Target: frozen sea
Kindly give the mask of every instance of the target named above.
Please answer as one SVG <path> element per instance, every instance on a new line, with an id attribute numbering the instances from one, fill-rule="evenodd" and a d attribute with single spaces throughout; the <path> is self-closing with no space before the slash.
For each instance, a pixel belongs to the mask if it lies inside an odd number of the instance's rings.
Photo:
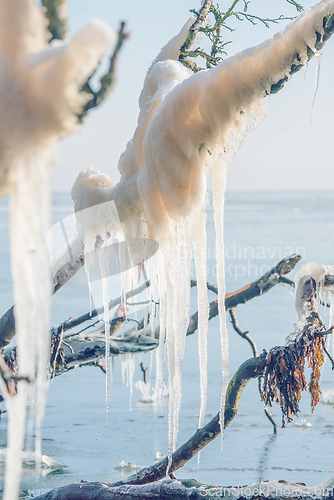
<path id="1" fill-rule="evenodd" d="M 81 480 L 110 482 L 118 480 L 130 473 L 120 466 L 121 461 L 140 468 L 155 462 L 157 454 L 165 455 L 167 450 L 167 397 L 162 412 L 155 410 L 152 404 L 142 403 L 140 391 L 122 380 L 122 358 L 114 357 L 109 416 L 106 410 L 105 377 L 100 369 L 93 367 L 79 368 L 55 378 L 50 385 L 47 410 L 43 426 L 42 453 L 65 466 L 57 470 L 45 469 L 42 474 L 30 466 L 25 465 L 22 483 L 22 497 L 33 496 L 52 488 Z M 300 416 L 282 430 L 279 406 L 271 410 L 278 425 L 278 434 L 274 436 L 270 422 L 265 418 L 255 379 L 248 384 L 242 396 L 238 414 L 225 433 L 223 457 L 219 438 L 202 451 L 199 465 L 197 456 L 175 474 L 180 478 L 194 478 L 201 482 L 222 485 L 243 485 L 265 479 L 282 479 L 316 485 L 328 479 L 334 472 L 333 444 L 334 434 L 334 404 L 323 404 L 323 398 L 311 415 L 309 394 L 302 396 Z M 229 293 L 257 278 L 285 256 L 295 252 L 303 256 L 301 263 L 312 261 L 333 264 L 334 235 L 334 192 L 292 192 L 228 192 L 226 198 L 225 229 L 226 263 L 226 286 Z M 248 330 L 256 342 L 259 351 L 284 343 L 296 320 L 293 294 L 283 286 L 277 286 L 269 292 L 237 308 L 236 312 L 241 328 Z M 183 398 L 178 439 L 179 446 L 196 431 L 200 403 L 197 334 L 188 337 L 183 367 Z M 216 317 L 210 324 L 208 339 L 208 402 L 206 422 L 219 410 L 221 381 L 219 325 Z M 87 286 L 63 286 L 52 300 L 52 326 L 57 326 L 71 316 L 75 317 L 89 310 L 89 299 Z M 12 299 L 8 237 L 8 209 L 5 199 L 0 206 L 0 293 L 1 315 L 12 305 Z M 228 325 L 230 349 L 230 374 L 234 372 L 243 361 L 251 356 L 250 347 Z M 73 210 L 69 193 L 53 193 L 53 224 L 71 215 Z M 213 211 L 208 205 L 207 216 L 208 254 L 208 281 L 215 283 Z M 135 370 L 133 384 L 142 378 L 140 362 L 150 368 L 153 356 L 148 353 L 134 357 Z M 334 389 L 334 373 L 327 362 L 322 378 L 322 392 Z M 5 448 L 7 419 L 5 412 L 0 419 L 0 448 Z M 3 485 L 4 468 L 0 454 L 1 489 Z M 322 311 L 325 322 L 329 320 L 327 311 Z M 154 367 L 151 374 L 154 385 Z"/>

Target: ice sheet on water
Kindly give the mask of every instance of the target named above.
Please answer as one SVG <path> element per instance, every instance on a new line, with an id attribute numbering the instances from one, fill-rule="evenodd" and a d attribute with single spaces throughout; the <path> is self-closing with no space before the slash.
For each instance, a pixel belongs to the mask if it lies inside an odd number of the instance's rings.
<path id="1" fill-rule="evenodd" d="M 30 470 L 33 474 L 37 466 L 41 468 L 41 475 L 44 477 L 53 471 L 60 470 L 67 467 L 67 465 L 63 463 L 57 461 L 50 457 L 42 454 L 40 458 L 35 452 L 22 451 L 21 454 L 23 470 L 23 474 L 28 474 Z M 7 450 L 4 448 L 0 448 L 0 464 L 4 464 L 6 460 L 6 454 Z"/>
<path id="2" fill-rule="evenodd" d="M 312 424 L 305 419 L 300 419 L 302 420 L 297 420 L 292 424 L 296 427 L 305 428 L 311 428 L 312 426 Z"/>

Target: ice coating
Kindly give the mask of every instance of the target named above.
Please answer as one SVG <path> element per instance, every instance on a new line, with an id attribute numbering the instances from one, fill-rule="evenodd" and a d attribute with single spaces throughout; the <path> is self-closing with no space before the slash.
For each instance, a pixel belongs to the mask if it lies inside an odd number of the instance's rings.
<path id="1" fill-rule="evenodd" d="M 76 35 L 73 39 L 48 45 L 47 23 L 42 10 L 31 0 L 0 0 L 0 109 L 3 119 L 0 129 L 1 152 L 0 157 L 0 196 L 10 194 L 11 253 L 12 271 L 14 284 L 15 318 L 18 347 L 18 374 L 28 378 L 35 383 L 19 382 L 17 395 L 12 397 L 4 386 L 1 393 L 5 396 L 9 417 L 4 500 L 14 500 L 18 499 L 21 467 L 21 454 L 24 438 L 26 405 L 29 390 L 33 392 L 35 424 L 37 463 L 41 458 L 41 425 L 46 401 L 47 381 L 47 370 L 49 359 L 49 298 L 51 294 L 52 284 L 46 237 L 50 224 L 49 166 L 53 160 L 54 146 L 59 138 L 75 130 L 77 126 L 76 112 L 87 97 L 79 91 L 80 85 L 94 68 L 114 37 L 113 33 L 103 24 L 93 22 Z"/>
<path id="2" fill-rule="evenodd" d="M 169 459 L 176 440 L 177 426 L 175 419 L 179 410 L 180 393 L 178 385 L 180 380 L 179 369 L 182 349 L 175 353 L 175 345 L 183 345 L 181 330 L 175 327 L 176 299 L 178 292 L 185 285 L 186 273 L 178 274 L 179 259 L 183 258 L 181 253 L 173 250 L 174 243 L 180 240 L 180 229 L 186 230 L 183 221 L 191 219 L 195 211 L 201 212 L 205 204 L 206 176 L 211 169 L 214 176 L 214 196 L 218 277 L 221 342 L 222 346 L 223 382 L 221 413 L 223 417 L 225 396 L 228 379 L 228 343 L 225 322 L 224 296 L 225 292 L 223 222 L 225 179 L 228 167 L 247 133 L 252 130 L 263 120 L 265 112 L 263 101 L 264 97 L 279 90 L 292 75 L 308 61 L 310 52 L 317 53 L 317 43 L 324 32 L 324 18 L 334 10 L 334 0 L 328 1 L 324 0 L 315 7 L 303 13 L 278 34 L 261 44 L 224 61 L 212 69 L 192 74 L 175 59 L 178 53 L 177 46 L 185 37 L 186 29 L 164 49 L 149 69 L 140 99 L 140 113 L 136 132 L 119 161 L 121 180 L 111 193 L 109 199 L 114 201 L 125 234 L 133 234 L 139 217 L 146 225 L 146 234 L 158 241 L 162 248 L 163 268 L 157 269 L 158 287 L 166 287 L 166 295 L 160 294 L 160 344 L 157 356 L 157 382 L 162 382 L 164 361 L 163 346 L 165 339 L 168 349 L 169 381 L 170 387 Z M 188 313 L 184 311 L 178 321 L 182 323 Z M 199 245 L 199 240 L 194 238 L 194 246 Z"/>
<path id="3" fill-rule="evenodd" d="M 303 328 L 306 319 L 312 311 L 312 307 L 309 301 L 306 300 L 305 291 L 305 283 L 311 278 L 315 281 L 317 298 L 322 302 L 327 302 L 327 298 L 325 297 L 324 280 L 326 275 L 334 276 L 334 267 L 320 263 L 308 262 L 297 272 L 295 277 L 296 293 L 295 306 L 298 316 L 298 322 L 295 329 L 295 335 L 297 335 Z M 330 315 L 330 327 L 332 322 L 332 302 L 331 300 Z M 326 291 L 330 290 L 333 295 L 333 287 L 326 286 Z"/>
<path id="4" fill-rule="evenodd" d="M 145 162 L 143 150 L 143 139 L 150 121 L 154 115 L 157 108 L 167 94 L 177 85 L 192 74 L 192 72 L 179 64 L 177 60 L 180 53 L 180 49 L 187 37 L 188 31 L 194 20 L 192 16 L 185 24 L 177 35 L 170 40 L 162 49 L 151 65 L 147 72 L 142 91 L 139 98 L 140 113 L 138 119 L 138 124 L 132 140 L 128 143 L 125 151 L 121 156 L 119 160 L 118 168 L 122 176 L 122 180 L 132 173 L 138 172 Z"/>

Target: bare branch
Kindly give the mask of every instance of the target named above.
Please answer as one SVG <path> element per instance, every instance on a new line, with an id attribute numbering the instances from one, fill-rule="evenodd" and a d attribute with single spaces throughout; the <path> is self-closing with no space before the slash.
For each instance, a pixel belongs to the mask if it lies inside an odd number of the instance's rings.
<path id="1" fill-rule="evenodd" d="M 240 327 L 235 313 L 235 309 L 233 308 L 229 310 L 229 311 L 231 322 L 235 331 L 250 344 L 253 354 L 254 357 L 257 357 L 257 350 L 256 345 L 253 339 L 249 336 L 249 332 L 243 332 Z"/>
<path id="2" fill-rule="evenodd" d="M 84 107 L 82 111 L 78 117 L 81 122 L 89 110 L 98 106 L 104 101 L 114 87 L 116 79 L 115 77 L 116 73 L 116 66 L 121 48 L 124 42 L 129 36 L 129 34 L 125 33 L 125 22 L 122 22 L 118 35 L 117 43 L 110 61 L 108 72 L 101 78 L 99 91 L 94 91 L 91 86 L 91 80 L 96 72 L 91 75 L 83 86 L 81 91 L 88 93 L 91 97 Z"/>
<path id="3" fill-rule="evenodd" d="M 332 367 L 332 370 L 334 370 L 334 359 L 328 350 L 325 343 L 325 339 L 322 339 L 323 348 L 325 353 L 329 359 L 331 363 Z"/>
<path id="4" fill-rule="evenodd" d="M 257 350 L 256 345 L 253 339 L 249 336 L 249 332 L 243 332 L 240 327 L 238 323 L 234 307 L 228 311 L 229 312 L 232 324 L 235 331 L 243 338 L 248 341 L 251 346 L 253 354 L 253 357 L 257 357 Z M 264 406 L 264 412 L 266 416 L 273 426 L 274 435 L 277 433 L 277 425 L 272 416 Z M 258 379 L 258 386 L 259 392 L 261 399 L 263 399 L 262 392 L 262 375 Z"/>
<path id="5" fill-rule="evenodd" d="M 278 283 L 286 282 L 285 274 L 289 273 L 301 259 L 301 256 L 294 254 L 279 262 L 279 263 L 257 280 L 234 292 L 226 294 L 225 299 L 225 306 L 226 310 L 230 310 L 240 304 L 246 303 L 246 302 L 267 292 Z M 194 334 L 198 327 L 198 314 L 197 312 L 191 317 L 187 335 Z M 209 320 L 218 315 L 218 302 L 217 300 L 210 303 L 209 308 Z M 288 280 L 289 284 L 294 283 L 290 280 Z"/>
<path id="6" fill-rule="evenodd" d="M 48 28 L 50 32 L 51 36 L 51 40 L 58 39 L 62 40 L 67 37 L 68 33 L 67 18 L 67 4 L 66 0 L 42 0 L 42 3 L 45 9 L 45 14 L 49 22 Z"/>

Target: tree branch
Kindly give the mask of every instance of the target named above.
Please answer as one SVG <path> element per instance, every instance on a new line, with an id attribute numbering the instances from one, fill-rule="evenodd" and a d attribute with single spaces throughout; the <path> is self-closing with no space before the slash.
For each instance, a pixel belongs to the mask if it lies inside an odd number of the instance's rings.
<path id="1" fill-rule="evenodd" d="M 118 35 L 117 43 L 110 61 L 108 72 L 101 78 L 99 91 L 94 91 L 91 86 L 91 80 L 95 74 L 96 71 L 90 76 L 82 88 L 83 91 L 88 93 L 91 97 L 84 107 L 82 111 L 78 117 L 80 122 L 81 122 L 88 112 L 91 109 L 96 107 L 102 103 L 110 93 L 115 84 L 116 78 L 116 66 L 121 48 L 124 42 L 129 36 L 129 34 L 125 32 L 125 22 L 122 22 Z"/>
<path id="2" fill-rule="evenodd" d="M 286 283 L 288 281 L 289 284 L 294 286 L 294 282 L 285 278 L 285 274 L 289 273 L 301 259 L 301 256 L 294 254 L 285 258 L 270 270 L 257 280 L 234 292 L 226 294 L 225 299 L 225 306 L 226 310 L 230 310 L 240 304 L 243 304 L 254 298 L 259 296 L 267 292 L 277 284 L 282 282 Z M 198 327 L 198 311 L 190 319 L 187 335 L 194 334 Z M 209 308 L 209 320 L 218 315 L 218 301 L 216 300 L 210 303 Z"/>
<path id="3" fill-rule="evenodd" d="M 57 39 L 62 40 L 68 36 L 67 15 L 67 4 L 66 0 L 42 0 L 42 4 L 45 9 L 45 14 L 49 22 L 48 30 L 50 31 L 51 37 L 50 41 Z"/>

